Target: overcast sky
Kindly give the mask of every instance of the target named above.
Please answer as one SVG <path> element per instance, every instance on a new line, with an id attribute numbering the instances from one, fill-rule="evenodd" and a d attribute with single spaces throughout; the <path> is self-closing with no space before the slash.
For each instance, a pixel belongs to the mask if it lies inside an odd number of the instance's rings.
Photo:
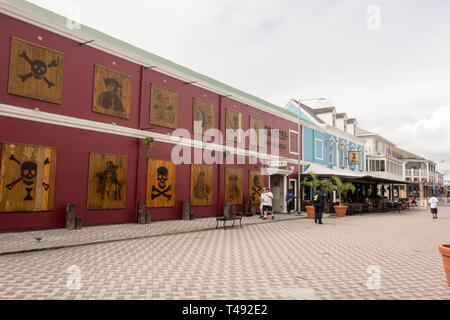
<path id="1" fill-rule="evenodd" d="M 282 106 L 292 98 L 326 97 L 330 100 L 311 107 L 334 105 L 338 111 L 357 118 L 360 127 L 380 134 L 406 150 L 434 160 L 449 160 L 446 166 L 450 170 L 450 1 L 446 0 L 272 0 L 172 0 L 128 1 L 56 0 L 31 0 L 36 4 L 66 16 L 73 12 L 70 8 L 74 5 L 80 9 L 82 23 L 273 103 Z"/>

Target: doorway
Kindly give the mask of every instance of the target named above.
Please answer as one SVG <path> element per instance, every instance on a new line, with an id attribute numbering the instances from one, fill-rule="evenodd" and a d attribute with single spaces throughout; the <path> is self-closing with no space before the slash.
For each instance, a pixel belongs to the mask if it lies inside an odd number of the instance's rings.
<path id="1" fill-rule="evenodd" d="M 296 211 L 297 211 L 298 202 L 298 198 L 297 193 L 298 195 L 297 180 L 295 179 L 289 179 L 289 186 L 288 190 L 292 191 L 295 197 L 294 202 L 293 210 Z"/>
<path id="2" fill-rule="evenodd" d="M 284 176 L 280 175 L 273 175 L 271 176 L 270 177 L 270 189 L 273 195 L 273 210 L 275 213 L 279 213 L 283 212 L 283 206 L 284 202 L 283 195 L 285 190 L 284 181 Z"/>

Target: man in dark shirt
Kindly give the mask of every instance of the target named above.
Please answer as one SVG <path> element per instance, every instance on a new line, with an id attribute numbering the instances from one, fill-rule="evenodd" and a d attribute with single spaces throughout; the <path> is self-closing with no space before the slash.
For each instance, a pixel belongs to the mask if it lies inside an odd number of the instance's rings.
<path id="1" fill-rule="evenodd" d="M 325 194 L 321 191 L 321 187 L 318 187 L 317 190 L 314 195 L 314 202 L 313 204 L 315 208 L 315 223 L 322 224 L 322 219 L 324 208 L 325 198 Z"/>

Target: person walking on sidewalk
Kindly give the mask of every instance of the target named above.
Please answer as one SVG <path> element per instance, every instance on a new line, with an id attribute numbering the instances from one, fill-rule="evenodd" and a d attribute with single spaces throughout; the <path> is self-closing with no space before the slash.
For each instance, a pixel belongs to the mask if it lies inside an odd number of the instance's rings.
<path id="1" fill-rule="evenodd" d="M 313 204 L 315 209 L 315 223 L 322 224 L 322 218 L 324 209 L 325 199 L 325 195 L 322 191 L 320 185 L 317 189 L 316 193 L 314 195 L 314 200 Z"/>
<path id="2" fill-rule="evenodd" d="M 264 215 L 263 220 L 267 220 L 267 216 L 270 212 L 272 215 L 272 221 L 275 217 L 273 214 L 272 202 L 273 196 L 272 192 L 270 192 L 269 188 L 265 188 L 263 193 L 261 195 L 261 200 L 263 204 L 263 213 Z"/>
<path id="3" fill-rule="evenodd" d="M 439 202 L 437 198 L 436 198 L 434 194 L 433 195 L 429 200 L 429 202 L 433 219 L 437 219 L 438 207 L 438 202 Z"/>

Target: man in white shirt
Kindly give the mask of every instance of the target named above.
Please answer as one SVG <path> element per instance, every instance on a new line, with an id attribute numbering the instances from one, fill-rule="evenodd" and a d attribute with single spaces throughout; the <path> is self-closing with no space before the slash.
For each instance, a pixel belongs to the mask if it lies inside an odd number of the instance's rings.
<path id="1" fill-rule="evenodd" d="M 263 212 L 264 216 L 263 219 L 266 220 L 267 220 L 267 215 L 268 213 L 272 213 L 272 219 L 274 219 L 275 218 L 272 211 L 273 211 L 272 204 L 273 195 L 272 192 L 270 192 L 269 188 L 264 188 L 264 190 L 262 194 L 261 195 L 261 201 L 263 205 Z"/>
<path id="2" fill-rule="evenodd" d="M 433 219 L 437 219 L 438 207 L 438 202 L 439 202 L 437 198 L 436 198 L 434 194 L 429 200 L 430 208 L 431 208 L 431 212 L 433 216 Z"/>

